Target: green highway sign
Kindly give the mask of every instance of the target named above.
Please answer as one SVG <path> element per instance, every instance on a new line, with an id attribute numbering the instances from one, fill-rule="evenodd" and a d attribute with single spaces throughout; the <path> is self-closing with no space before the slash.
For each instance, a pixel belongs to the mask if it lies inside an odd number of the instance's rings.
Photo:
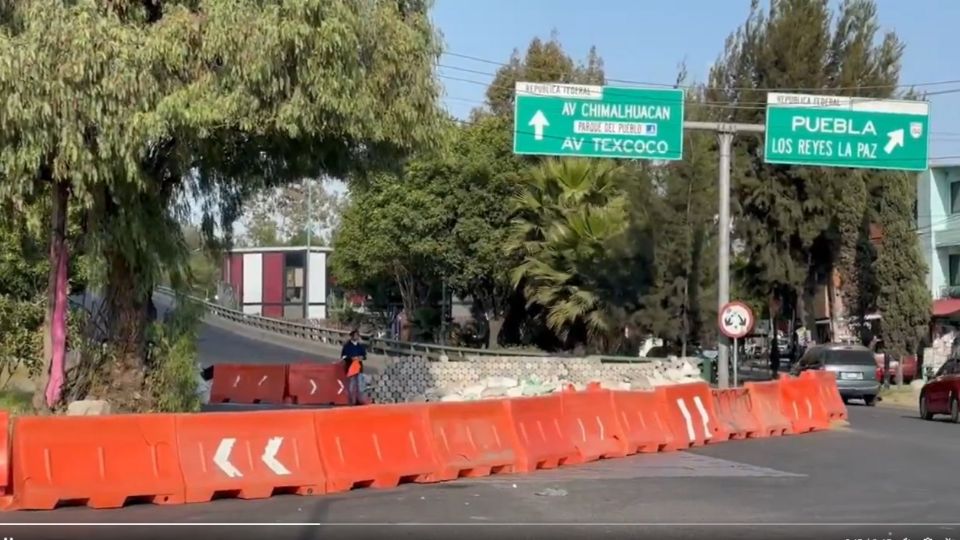
<path id="1" fill-rule="evenodd" d="M 928 102 L 883 99 L 796 94 L 768 93 L 766 113 L 765 158 L 766 163 L 921 171 L 926 170 L 928 157 Z"/>
<path id="2" fill-rule="evenodd" d="M 514 153 L 521 154 L 662 160 L 678 160 L 682 158 L 684 101 L 684 90 L 667 89 L 660 90 L 568 84 L 517 82 L 515 104 Z"/>

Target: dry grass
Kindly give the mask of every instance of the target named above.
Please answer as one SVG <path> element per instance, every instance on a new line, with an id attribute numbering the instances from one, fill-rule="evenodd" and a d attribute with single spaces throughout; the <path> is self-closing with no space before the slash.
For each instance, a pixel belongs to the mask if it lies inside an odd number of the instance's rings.
<path id="1" fill-rule="evenodd" d="M 9 412 L 13 416 L 28 414 L 33 412 L 32 401 L 32 393 L 17 389 L 0 390 L 0 410 L 4 410 Z"/>
<path id="2" fill-rule="evenodd" d="M 901 388 L 893 386 L 887 390 L 883 390 L 880 395 L 882 399 L 879 404 L 885 406 L 904 408 L 916 409 L 918 405 L 919 393 L 907 384 Z"/>

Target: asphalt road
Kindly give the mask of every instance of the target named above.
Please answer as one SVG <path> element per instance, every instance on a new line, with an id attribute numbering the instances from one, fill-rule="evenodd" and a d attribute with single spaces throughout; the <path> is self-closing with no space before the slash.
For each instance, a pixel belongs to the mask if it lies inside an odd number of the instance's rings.
<path id="1" fill-rule="evenodd" d="M 235 331 L 228 322 L 220 323 L 209 317 L 202 326 L 198 342 L 198 350 L 201 364 L 205 367 L 216 363 L 291 363 L 305 361 L 328 362 L 336 360 L 327 352 L 313 352 L 249 337 Z M 173 299 L 163 294 L 155 294 L 154 299 L 160 316 L 170 309 Z"/>
<path id="2" fill-rule="evenodd" d="M 200 360 L 203 366 L 220 363 L 292 363 L 306 361 L 328 362 L 334 360 L 328 355 L 312 353 L 267 342 L 244 336 L 214 324 L 205 323 L 201 329 L 198 344 L 198 349 Z"/>
<path id="3" fill-rule="evenodd" d="M 143 505 L 108 511 L 66 507 L 53 512 L 0 514 L 0 534 L 21 540 L 56 533 L 58 537 L 95 538 L 199 536 L 231 538 L 264 537 L 301 540 L 356 537 L 441 538 L 462 534 L 485 538 L 571 538 L 583 536 L 649 538 L 885 538 L 914 540 L 960 538 L 960 526 L 938 525 L 958 522 L 960 503 L 956 494 L 959 425 L 919 420 L 912 411 L 851 405 L 851 426 L 817 434 L 758 440 L 734 441 L 685 452 L 637 456 L 527 475 L 506 475 L 431 485 L 406 485 L 390 490 L 359 489 L 347 493 L 314 497 L 281 496 L 257 501 L 223 500 L 205 504 L 164 507 Z M 21 528 L 12 523 L 172 523 L 164 528 L 88 527 L 67 529 Z"/>

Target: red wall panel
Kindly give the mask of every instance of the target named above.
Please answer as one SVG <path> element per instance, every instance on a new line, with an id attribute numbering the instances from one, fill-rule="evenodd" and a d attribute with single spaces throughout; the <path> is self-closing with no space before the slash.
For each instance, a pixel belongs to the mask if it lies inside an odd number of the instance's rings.
<path id="1" fill-rule="evenodd" d="M 270 318 L 283 319 L 283 306 L 278 304 L 279 305 L 262 305 L 262 316 Z"/>
<path id="2" fill-rule="evenodd" d="M 285 260 L 284 253 L 263 253 L 262 280 L 262 289 L 263 293 L 262 300 L 263 304 L 282 304 L 284 297 L 284 268 Z"/>
<path id="3" fill-rule="evenodd" d="M 243 255 L 241 254 L 235 253 L 230 255 L 230 283 L 234 292 L 237 302 L 242 305 L 243 293 L 242 289 L 243 279 Z"/>

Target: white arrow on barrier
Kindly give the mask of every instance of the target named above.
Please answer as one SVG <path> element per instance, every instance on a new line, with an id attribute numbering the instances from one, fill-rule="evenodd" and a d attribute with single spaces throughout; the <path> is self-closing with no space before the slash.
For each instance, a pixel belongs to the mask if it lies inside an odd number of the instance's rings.
<path id="1" fill-rule="evenodd" d="M 694 401 L 697 408 L 700 413 L 704 430 L 704 438 L 707 439 L 711 438 L 711 432 L 709 426 L 709 416 L 699 396 L 694 396 Z"/>
<path id="2" fill-rule="evenodd" d="M 233 384 L 233 386 L 235 389 L 238 385 L 240 381 L 241 377 L 238 375 L 237 375 Z"/>
<path id="3" fill-rule="evenodd" d="M 309 380 L 311 387 L 310 395 L 316 394 L 315 393 L 317 389 L 317 385 L 313 379 L 309 379 Z"/>
<path id="4" fill-rule="evenodd" d="M 229 478 L 241 478 L 243 475 L 229 460 L 236 439 L 232 438 L 223 438 L 220 442 L 214 456 L 213 461 Z"/>
<path id="5" fill-rule="evenodd" d="M 337 393 L 338 395 L 342 394 L 344 390 L 344 386 L 342 380 L 338 379 L 337 381 L 338 381 L 339 388 Z"/>
<path id="6" fill-rule="evenodd" d="M 258 383 L 258 386 L 262 386 L 262 385 L 268 378 L 267 374 L 266 376 L 265 374 L 260 380 Z"/>
<path id="7" fill-rule="evenodd" d="M 270 437 L 265 448 L 261 459 L 266 466 L 275 474 L 281 476 L 286 475 L 290 475 L 291 473 L 285 466 L 276 459 L 276 455 L 280 448 L 283 442 L 283 437 Z"/>
<path id="8" fill-rule="evenodd" d="M 692 418 L 690 412 L 682 398 L 678 398 L 676 402 L 685 421 L 688 437 L 691 443 L 695 441 L 696 437 L 694 429 L 692 422 Z"/>

